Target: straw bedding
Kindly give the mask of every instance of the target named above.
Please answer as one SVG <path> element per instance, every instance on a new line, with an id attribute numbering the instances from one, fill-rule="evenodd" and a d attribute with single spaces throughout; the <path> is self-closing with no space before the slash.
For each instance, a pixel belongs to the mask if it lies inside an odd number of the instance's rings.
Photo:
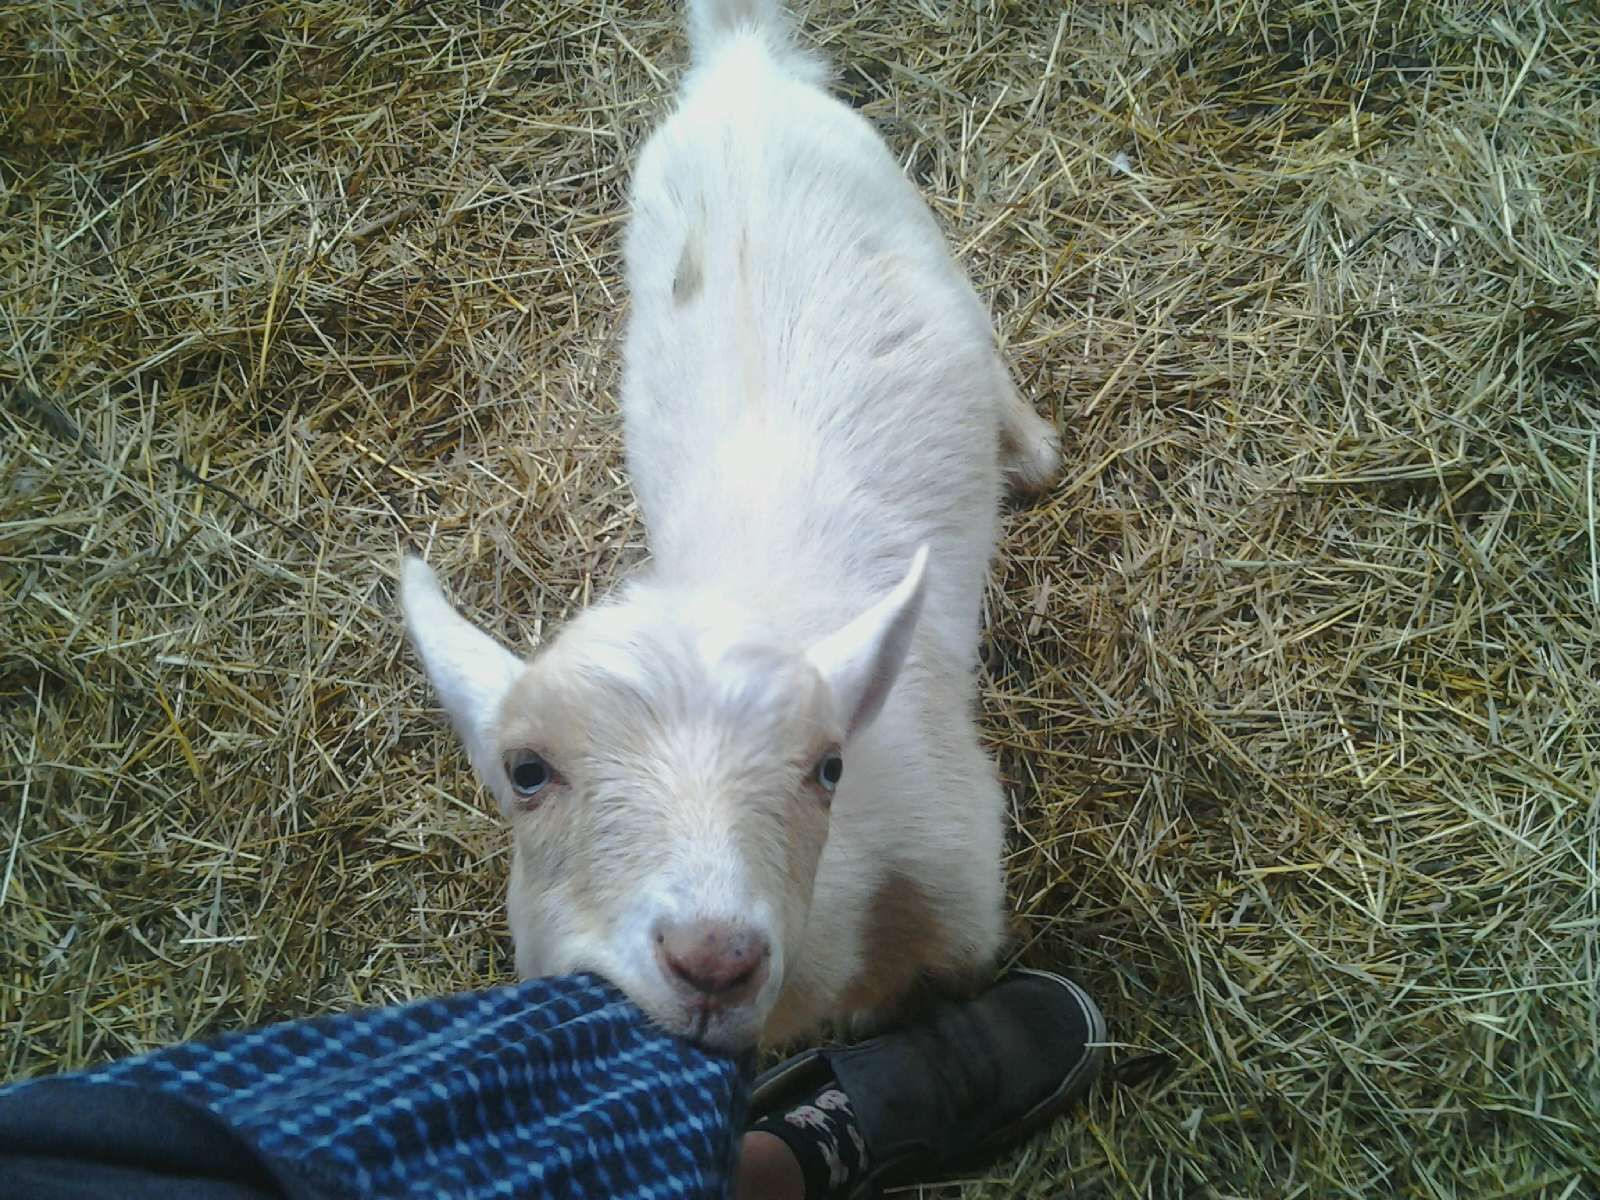
<path id="1" fill-rule="evenodd" d="M 972 1196 L 1600 1196 L 1600 814 L 1600 273 L 1600 18 L 1589 4 L 1218 0 L 1140 5 L 815 0 L 805 22 L 927 195 L 988 300 L 1025 392 L 1066 431 L 1068 478 L 1041 503 L 1012 512 L 989 600 L 982 711 L 1014 796 L 1017 955 L 1085 978 L 1113 1020 L 1116 1085 L 978 1185 Z M 615 398 L 619 239 L 629 156 L 663 108 L 686 53 L 673 4 L 558 3 L 21 3 L 0 14 L 0 1042 L 5 1077 L 50 1071 L 251 1023 L 498 982 L 510 976 L 501 900 L 507 846 L 400 639 L 392 576 L 401 544 L 423 546 L 466 609 L 514 645 L 530 647 L 645 553 L 620 456 Z"/>

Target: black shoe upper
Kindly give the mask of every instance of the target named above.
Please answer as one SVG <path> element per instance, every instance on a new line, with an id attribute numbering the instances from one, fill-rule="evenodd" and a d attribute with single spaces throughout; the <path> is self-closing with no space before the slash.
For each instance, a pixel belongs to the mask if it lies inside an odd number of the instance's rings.
<path id="1" fill-rule="evenodd" d="M 852 1104 L 875 1165 L 894 1175 L 902 1162 L 928 1168 L 973 1163 L 1008 1149 L 1079 1096 L 1098 1071 L 1104 1027 L 1099 1011 L 1079 988 L 1060 977 L 1037 972 L 1016 972 L 972 1001 L 938 1004 L 917 1025 L 824 1056 Z"/>

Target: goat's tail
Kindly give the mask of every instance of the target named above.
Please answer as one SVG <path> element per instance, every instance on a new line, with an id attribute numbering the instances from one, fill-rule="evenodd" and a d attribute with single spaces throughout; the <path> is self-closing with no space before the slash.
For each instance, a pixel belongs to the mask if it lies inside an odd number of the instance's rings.
<path id="1" fill-rule="evenodd" d="M 740 38 L 753 38 L 759 41 L 770 56 L 785 72 L 818 86 L 825 86 L 827 67 L 820 57 L 801 48 L 795 40 L 795 26 L 781 0 L 688 0 L 688 30 L 693 63 L 697 68 L 707 65 L 729 44 Z"/>

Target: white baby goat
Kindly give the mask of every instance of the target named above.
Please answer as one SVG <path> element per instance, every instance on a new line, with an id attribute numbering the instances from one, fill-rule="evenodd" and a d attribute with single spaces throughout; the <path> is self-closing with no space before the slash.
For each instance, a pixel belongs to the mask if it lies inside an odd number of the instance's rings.
<path id="1" fill-rule="evenodd" d="M 1003 795 L 971 716 L 982 591 L 997 537 L 1002 470 L 1025 488 L 1049 483 L 1058 467 L 1057 435 L 1018 398 L 993 346 L 987 312 L 949 255 L 932 216 L 868 123 L 824 91 L 824 67 L 797 48 L 777 0 L 691 0 L 692 64 L 677 111 L 644 146 L 635 175 L 624 258 L 632 299 L 622 392 L 629 469 L 650 534 L 653 563 L 525 662 L 462 620 L 420 559 L 405 562 L 402 598 L 411 635 L 478 773 L 514 830 L 508 914 L 523 977 L 589 969 L 613 980 L 663 1026 L 724 1050 L 789 1039 L 830 1018 L 881 1018 L 919 979 L 980 974 L 998 954 L 1003 930 Z"/>

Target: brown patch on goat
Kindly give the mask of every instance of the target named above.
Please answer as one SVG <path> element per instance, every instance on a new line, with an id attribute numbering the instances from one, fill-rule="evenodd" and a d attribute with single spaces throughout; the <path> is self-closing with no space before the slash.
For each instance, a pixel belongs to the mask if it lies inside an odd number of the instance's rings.
<path id="1" fill-rule="evenodd" d="M 693 299 L 699 292 L 703 284 L 703 272 L 701 259 L 694 241 L 686 241 L 676 268 L 672 285 L 672 294 L 675 304 L 682 305 Z"/>
<path id="2" fill-rule="evenodd" d="M 890 355 L 907 343 L 920 331 L 920 325 L 898 329 L 891 332 L 878 340 L 872 348 L 872 356 L 880 358 Z"/>
<path id="3" fill-rule="evenodd" d="M 839 1005 L 844 1011 L 886 1009 L 906 997 L 925 974 L 942 973 L 948 968 L 946 937 L 925 890 L 909 877 L 893 870 L 882 878 L 869 907 L 863 939 L 863 964 Z"/>
<path id="4" fill-rule="evenodd" d="M 802 978 L 791 977 L 785 980 L 784 986 L 767 1020 L 762 1036 L 762 1044 L 769 1048 L 784 1046 L 813 1031 L 816 1013 L 825 1009 L 827 998 L 818 987 Z"/>

